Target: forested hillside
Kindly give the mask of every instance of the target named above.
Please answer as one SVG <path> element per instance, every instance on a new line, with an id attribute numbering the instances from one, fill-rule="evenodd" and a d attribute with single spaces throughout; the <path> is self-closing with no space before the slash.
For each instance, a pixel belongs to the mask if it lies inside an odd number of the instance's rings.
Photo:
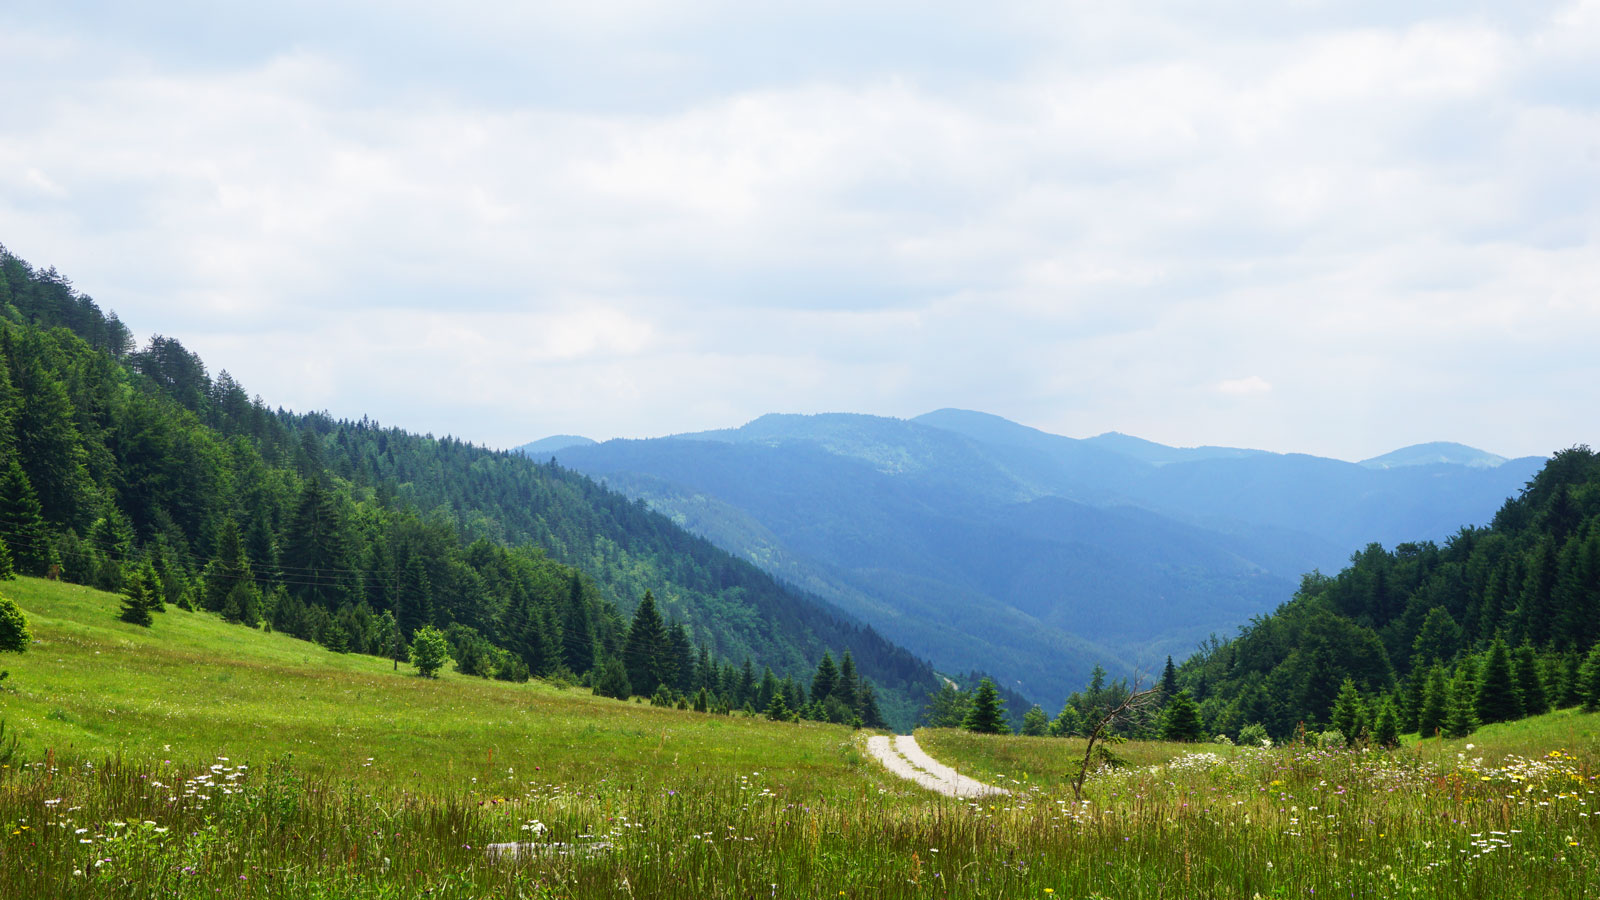
<path id="1" fill-rule="evenodd" d="M 1257 618 L 1232 640 L 1209 645 L 1182 666 L 1178 681 L 1198 698 L 1209 731 L 1233 733 L 1248 723 L 1261 723 L 1275 736 L 1286 736 L 1300 726 L 1332 725 L 1348 736 L 1375 728 L 1386 707 L 1393 710 L 1402 730 L 1465 735 L 1481 723 L 1513 719 L 1579 703 L 1600 704 L 1600 457 L 1586 446 L 1558 452 L 1516 497 L 1508 501 L 1487 528 L 1464 528 L 1440 546 L 1427 542 L 1401 544 L 1390 552 L 1371 544 L 1336 576 L 1307 575 L 1295 597 L 1272 614 Z"/>
<path id="2" fill-rule="evenodd" d="M 656 514 L 572 471 L 444 438 L 411 434 L 374 423 L 270 409 L 222 371 L 216 377 L 176 340 L 158 336 L 136 351 L 129 330 L 53 270 L 37 271 L 0 247 L 0 537 L 16 570 L 120 591 L 148 573 L 160 600 L 208 608 L 242 624 L 274 628 L 345 651 L 391 653 L 389 633 L 433 625 L 447 632 L 463 670 L 509 678 L 544 675 L 581 678 L 630 653 L 631 612 L 651 590 L 663 615 L 650 640 L 646 678 L 633 692 L 649 695 L 656 681 L 688 694 L 703 687 L 729 705 L 756 701 L 744 660 L 807 683 L 827 651 L 851 654 L 889 720 L 905 725 L 938 682 L 928 664 Z"/>

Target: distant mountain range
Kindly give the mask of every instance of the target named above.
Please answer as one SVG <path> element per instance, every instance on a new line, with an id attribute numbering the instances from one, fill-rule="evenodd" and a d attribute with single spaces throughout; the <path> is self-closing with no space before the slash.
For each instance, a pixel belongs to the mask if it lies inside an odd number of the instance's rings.
<path id="1" fill-rule="evenodd" d="M 1114 432 L 1082 440 L 1054 435 L 985 413 L 945 409 L 907 420 L 848 414 L 763 416 L 739 428 L 599 444 L 576 437 L 549 438 L 520 448 L 598 478 L 775 575 L 835 602 L 913 651 L 951 670 L 983 669 L 1048 707 L 1081 686 L 1096 661 L 1124 670 L 1157 668 L 1168 653 L 1180 658 L 1211 633 L 1225 633 L 1290 598 L 1302 574 L 1314 568 L 1334 571 L 1365 544 L 1444 539 L 1465 523 L 1483 523 L 1539 469 L 1544 458 L 1506 459 L 1456 444 L 1419 444 L 1360 463 L 1228 447 L 1175 448 Z"/>

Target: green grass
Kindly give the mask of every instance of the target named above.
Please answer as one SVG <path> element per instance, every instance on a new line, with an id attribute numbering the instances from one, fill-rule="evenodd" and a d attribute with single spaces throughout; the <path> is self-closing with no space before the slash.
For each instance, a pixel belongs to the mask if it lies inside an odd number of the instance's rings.
<path id="1" fill-rule="evenodd" d="M 115 621 L 115 596 L 26 580 L 0 586 L 21 603 L 41 644 L 4 662 L 13 674 L 0 692 L 8 732 L 21 734 L 24 762 L 0 769 L 0 897 L 323 898 L 890 898 L 1600 898 L 1600 818 L 1593 716 L 1564 713 L 1390 754 L 1131 743 L 1114 748 L 1130 765 L 1091 776 L 1088 804 L 1076 804 L 1064 785 L 1082 750 L 1078 742 L 927 730 L 918 736 L 934 756 L 1014 789 L 1011 796 L 972 802 L 939 798 L 882 774 L 844 729 L 657 710 L 539 684 L 508 685 L 450 675 L 433 682 L 394 672 L 382 661 L 332 654 L 302 642 L 225 625 L 205 615 L 168 611 L 148 632 Z M 522 840 L 548 849 L 513 862 L 488 858 L 484 844 Z"/>
<path id="2" fill-rule="evenodd" d="M 95 759 L 117 753 L 139 759 L 194 761 L 223 756 L 257 763 L 290 758 L 304 774 L 400 784 L 413 789 L 456 789 L 474 778 L 503 778 L 509 770 L 556 780 L 589 781 L 647 771 L 657 778 L 744 773 L 779 764 L 793 783 L 811 788 L 860 784 L 865 768 L 847 729 L 822 724 L 778 725 L 759 719 L 701 715 L 596 697 L 584 688 L 559 689 L 537 681 L 519 685 L 445 673 L 427 680 L 375 657 L 334 653 L 308 642 L 227 624 L 214 616 L 170 608 L 148 629 L 117 621 L 118 597 L 89 588 L 21 578 L 0 588 L 23 608 L 37 643 L 24 655 L 7 655 L 3 664 L 12 674 L 0 696 L 9 730 L 20 735 L 23 751 Z"/>

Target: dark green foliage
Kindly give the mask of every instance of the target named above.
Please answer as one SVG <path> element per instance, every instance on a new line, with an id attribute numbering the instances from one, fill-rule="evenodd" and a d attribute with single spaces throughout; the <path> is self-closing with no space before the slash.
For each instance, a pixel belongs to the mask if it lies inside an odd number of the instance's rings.
<path id="1" fill-rule="evenodd" d="M 980 682 L 972 698 L 971 704 L 961 726 L 969 731 L 993 734 L 1002 734 L 1010 732 L 1003 703 L 993 683 L 985 677 Z"/>
<path id="2" fill-rule="evenodd" d="M 410 652 L 410 662 L 417 670 L 419 676 L 430 678 L 437 677 L 436 673 L 450 658 L 448 640 L 444 634 L 431 626 L 423 626 L 413 637 Z"/>
<path id="3" fill-rule="evenodd" d="M 125 580 L 123 601 L 120 608 L 119 619 L 128 623 L 148 627 L 153 624 L 152 607 L 150 592 L 142 569 L 135 569 Z"/>
<path id="4" fill-rule="evenodd" d="M 621 700 L 626 700 L 632 695 L 633 691 L 627 675 L 626 668 L 620 658 L 610 657 L 603 665 L 594 686 L 594 693 Z"/>
<path id="5" fill-rule="evenodd" d="M 1468 674 L 1459 673 L 1451 684 L 1449 692 L 1449 703 L 1443 724 L 1443 736 L 1451 738 L 1459 738 L 1469 736 L 1478 726 L 1474 701 L 1476 694 L 1475 685 Z"/>
<path id="6" fill-rule="evenodd" d="M 47 533 L 42 507 L 25 473 L 15 458 L 7 462 L 0 474 L 0 534 L 13 551 L 14 566 L 23 574 L 39 576 L 47 573 L 49 558 L 47 547 Z"/>
<path id="7" fill-rule="evenodd" d="M 1448 733 L 1466 733 L 1482 721 L 1503 721 L 1574 700 L 1572 657 L 1600 640 L 1600 457 L 1585 446 L 1559 451 L 1520 493 L 1505 504 L 1489 528 L 1464 528 L 1441 547 L 1430 543 L 1402 544 L 1388 552 L 1374 544 L 1353 557 L 1349 567 L 1334 577 L 1308 575 L 1295 597 L 1269 616 L 1258 617 L 1233 640 L 1205 648 L 1179 668 L 1183 682 L 1194 688 L 1208 716 L 1231 709 L 1248 719 L 1260 719 L 1276 737 L 1288 736 L 1299 721 L 1327 721 L 1333 705 L 1332 687 L 1349 678 L 1366 697 L 1392 694 L 1398 675 L 1406 687 L 1398 714 L 1430 737 L 1436 727 Z M 1460 668 L 1447 700 L 1441 697 L 1430 672 L 1435 665 Z M 1505 646 L 1519 646 L 1513 663 Z"/>
<path id="8" fill-rule="evenodd" d="M 1451 698 L 1448 683 L 1442 667 L 1436 664 L 1429 670 L 1425 679 L 1422 703 L 1418 716 L 1419 733 L 1422 738 L 1434 737 L 1441 732 L 1450 709 Z"/>
<path id="9" fill-rule="evenodd" d="M 1525 642 L 1514 653 L 1512 659 L 1512 678 L 1520 693 L 1523 715 L 1538 715 L 1548 712 L 1550 708 L 1549 697 L 1533 646 Z"/>
<path id="10" fill-rule="evenodd" d="M 971 703 L 971 698 L 949 681 L 945 681 L 937 692 L 928 694 L 928 701 L 922 716 L 924 723 L 931 727 L 961 727 L 966 719 Z"/>
<path id="11" fill-rule="evenodd" d="M 1600 643 L 1597 643 L 1589 652 L 1580 669 L 1576 679 L 1577 689 L 1583 711 L 1588 712 L 1600 711 Z"/>
<path id="12" fill-rule="evenodd" d="M 664 679 L 667 659 L 667 633 L 652 592 L 646 591 L 635 612 L 627 634 L 624 656 L 629 682 L 635 694 L 649 696 Z"/>
<path id="13" fill-rule="evenodd" d="M 0 652 L 8 652 L 21 653 L 27 650 L 32 640 L 25 617 L 14 601 L 4 595 L 0 595 Z"/>
<path id="14" fill-rule="evenodd" d="M 1347 678 L 1342 683 L 1329 720 L 1330 724 L 1344 736 L 1347 744 L 1354 745 L 1367 729 L 1364 705 L 1359 691 L 1352 680 Z"/>
<path id="15" fill-rule="evenodd" d="M 369 421 L 270 410 L 223 371 L 212 378 L 199 358 L 170 337 L 159 336 L 135 353 L 128 330 L 53 272 L 36 272 L 0 248 L 0 281 L 13 303 L 0 321 L 0 534 L 22 574 L 48 574 L 56 564 L 63 579 L 121 590 L 128 572 L 148 558 L 158 577 L 153 589 L 166 602 L 182 602 L 344 650 L 397 656 L 395 647 L 424 625 L 470 627 L 538 675 L 597 678 L 596 660 L 624 654 L 629 623 L 615 603 L 654 590 L 660 616 L 673 620 L 653 674 L 684 693 L 710 684 L 694 655 L 696 643 L 726 659 L 752 658 L 786 676 L 809 675 L 824 651 L 851 652 L 863 690 L 869 677 L 883 690 L 874 696 L 900 725 L 911 724 L 912 699 L 937 687 L 929 666 L 808 596 L 798 593 L 647 509 L 570 471 L 446 438 L 410 434 Z M 400 621 L 400 640 L 380 638 L 376 624 L 386 611 Z M 867 721 L 860 696 L 839 694 L 843 711 Z M 498 673 L 503 657 L 495 652 L 488 667 Z"/>
<path id="16" fill-rule="evenodd" d="M 1028 736 L 1044 736 L 1049 733 L 1050 719 L 1036 703 L 1026 711 L 1023 717 L 1023 725 L 1021 733 Z"/>
<path id="17" fill-rule="evenodd" d="M 1400 745 L 1400 732 L 1398 716 L 1392 702 L 1386 700 L 1381 703 L 1371 734 L 1373 743 L 1377 746 L 1384 749 L 1392 749 Z"/>
<path id="18" fill-rule="evenodd" d="M 1163 713 L 1160 733 L 1162 740 L 1185 742 L 1200 741 L 1205 734 L 1199 708 L 1187 691 L 1180 691 L 1170 698 Z"/>
<path id="19" fill-rule="evenodd" d="M 1177 670 L 1170 655 L 1166 659 L 1159 685 L 1163 702 L 1175 696 L 1178 692 Z"/>
<path id="20" fill-rule="evenodd" d="M 1050 730 L 1051 736 L 1064 737 L 1081 736 L 1083 732 L 1083 724 L 1082 715 L 1074 705 L 1066 703 L 1051 724 Z"/>
<path id="21" fill-rule="evenodd" d="M 1513 680 L 1509 654 L 1504 643 L 1497 639 L 1493 644 L 1479 675 L 1474 705 L 1477 721 L 1483 724 L 1510 721 L 1523 716 L 1523 703 L 1520 691 Z"/>
<path id="22" fill-rule="evenodd" d="M 775 692 L 772 697 L 764 712 L 767 718 L 773 721 L 788 721 L 792 719 L 793 715 L 782 692 Z"/>
<path id="23" fill-rule="evenodd" d="M 16 577 L 14 563 L 8 547 L 3 539 L 0 539 L 0 581 L 12 580 Z"/>

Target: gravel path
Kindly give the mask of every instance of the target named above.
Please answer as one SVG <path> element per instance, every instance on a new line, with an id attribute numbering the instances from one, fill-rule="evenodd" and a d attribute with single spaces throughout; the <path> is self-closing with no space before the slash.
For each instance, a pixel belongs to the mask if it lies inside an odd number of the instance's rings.
<path id="1" fill-rule="evenodd" d="M 868 737 L 867 748 L 892 774 L 915 782 L 923 787 L 948 796 L 970 798 L 1010 793 L 1005 789 L 989 785 L 959 774 L 955 770 L 936 761 L 920 747 L 912 735 L 876 736 Z"/>

